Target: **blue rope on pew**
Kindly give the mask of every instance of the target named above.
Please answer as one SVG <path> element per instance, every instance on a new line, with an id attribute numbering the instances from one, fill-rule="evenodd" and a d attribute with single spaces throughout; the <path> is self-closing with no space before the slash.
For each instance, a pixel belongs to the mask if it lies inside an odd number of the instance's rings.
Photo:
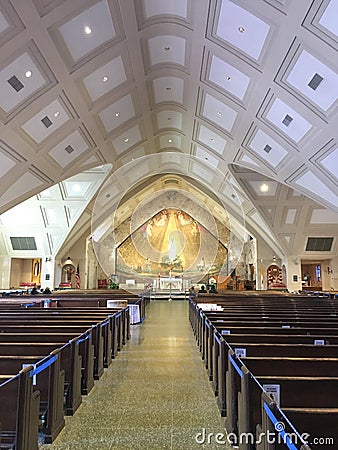
<path id="1" fill-rule="evenodd" d="M 231 363 L 234 367 L 240 376 L 241 377 L 243 377 L 243 373 L 241 369 L 239 368 L 235 362 L 233 357 L 230 355 L 229 354 L 229 359 Z"/>
<path id="2" fill-rule="evenodd" d="M 53 355 L 52 357 L 48 357 L 48 359 L 40 365 L 37 365 L 40 363 L 37 363 L 35 367 L 30 372 L 30 377 L 33 377 L 41 372 L 47 368 L 51 365 L 58 359 L 58 355 Z M 45 360 L 41 360 L 41 362 L 43 361 Z"/>
<path id="3" fill-rule="evenodd" d="M 298 450 L 296 446 L 291 442 L 290 438 L 283 428 L 282 423 L 278 420 L 269 407 L 265 401 L 264 403 L 264 409 L 269 418 L 273 424 L 275 428 L 275 430 L 279 433 L 283 440 L 283 444 L 284 442 L 290 450 Z"/>
<path id="4" fill-rule="evenodd" d="M 76 343 L 79 344 L 90 338 L 90 334 L 89 334 L 85 337 L 77 340 Z"/>
<path id="5" fill-rule="evenodd" d="M 221 342 L 219 338 L 215 332 L 214 337 L 218 343 L 220 346 L 221 344 Z"/>

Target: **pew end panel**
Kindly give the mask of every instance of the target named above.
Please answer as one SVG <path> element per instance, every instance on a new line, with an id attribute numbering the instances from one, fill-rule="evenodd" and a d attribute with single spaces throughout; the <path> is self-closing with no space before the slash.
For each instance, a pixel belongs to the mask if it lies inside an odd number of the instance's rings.
<path id="1" fill-rule="evenodd" d="M 0 406 L 1 428 L 1 448 L 12 448 L 26 450 L 38 450 L 38 445 L 39 406 L 40 402 L 40 392 L 34 389 L 33 382 L 31 375 L 32 366 L 27 366 L 16 375 L 0 385 Z"/>

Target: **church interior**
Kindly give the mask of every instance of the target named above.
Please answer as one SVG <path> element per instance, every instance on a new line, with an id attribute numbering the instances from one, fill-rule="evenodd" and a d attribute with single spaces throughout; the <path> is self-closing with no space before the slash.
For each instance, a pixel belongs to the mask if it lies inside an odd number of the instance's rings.
<path id="1" fill-rule="evenodd" d="M 69 255 L 79 272 L 81 289 L 92 289 L 135 279 L 135 285 L 154 284 L 155 277 L 139 277 L 139 273 L 161 274 L 157 252 L 164 252 L 157 242 L 154 255 L 124 256 L 129 242 L 143 226 L 151 234 L 152 223 L 162 211 L 178 210 L 199 228 L 211 233 L 209 241 L 219 249 L 198 255 L 194 268 L 190 266 L 197 250 L 179 227 L 172 235 L 173 245 L 190 245 L 189 255 L 183 249 L 184 269 L 211 268 L 216 257 L 215 265 L 223 267 L 224 288 L 251 286 L 258 290 L 284 288 L 291 292 L 303 289 L 325 291 L 338 289 L 337 228 L 337 199 L 338 159 L 336 123 L 338 91 L 336 57 L 337 47 L 336 4 L 334 0 L 309 2 L 262 0 L 249 5 L 244 0 L 178 1 L 171 2 L 143 0 L 122 2 L 117 0 L 78 1 L 12 0 L 1 5 L 1 73 L 2 99 L 0 103 L 2 137 L 0 149 L 0 249 L 1 289 L 21 288 L 33 283 L 43 288 L 75 287 L 75 269 L 69 276 L 62 270 Z M 126 264 L 137 273 L 125 275 L 118 269 Z M 163 194 L 167 199 L 155 208 L 148 206 Z M 181 193 L 180 201 L 170 200 L 170 192 Z M 219 224 L 229 229 L 219 236 Z M 277 265 L 278 274 L 268 268 Z M 113 247 L 105 248 L 110 239 Z"/>
<path id="2" fill-rule="evenodd" d="M 134 327 L 125 351 L 120 353 L 101 387 L 101 396 L 113 395 L 133 401 L 128 394 L 132 381 L 138 384 L 155 368 L 154 383 L 159 385 L 158 402 L 164 402 L 167 410 L 155 428 L 140 422 L 140 444 L 135 444 L 138 420 L 144 414 L 150 422 L 156 419 L 157 405 L 151 411 L 118 406 L 116 415 L 111 409 L 102 427 L 110 437 L 103 439 L 91 411 L 91 396 L 85 397 L 82 407 L 93 438 L 93 449 L 219 448 L 213 443 L 199 445 L 190 438 L 209 426 L 215 432 L 223 426 L 209 381 L 191 332 L 191 287 L 213 299 L 238 295 L 254 305 L 257 296 L 284 298 L 294 296 L 333 300 L 338 300 L 338 0 L 0 0 L 0 294 L 4 298 L 18 296 L 23 304 L 32 293 L 63 297 L 94 296 L 112 300 L 147 296 L 151 320 Z M 61 434 L 59 444 L 43 444 L 41 448 L 81 450 L 88 447 L 89 437 L 80 440 L 81 416 L 74 416 L 76 438 Z M 183 385 L 196 420 L 189 426 L 192 414 L 184 410 Z M 112 437 L 108 417 L 118 422 L 119 435 Z M 149 395 L 152 387 L 146 383 L 139 392 L 139 402 Z M 110 386 L 112 377 L 129 377 L 124 385 Z M 131 434 L 121 420 L 126 415 L 134 424 Z M 170 396 L 166 391 L 162 376 L 168 373 Z M 137 353 L 143 349 L 149 357 L 141 363 Z M 194 408 L 195 390 L 199 391 L 198 414 Z M 125 375 L 129 352 L 132 363 L 129 375 Z M 189 369 L 196 379 L 193 384 L 186 374 Z M 40 307 L 54 305 L 52 297 Z M 178 426 L 181 411 L 185 428 Z M 179 367 L 185 357 L 187 366 Z"/>

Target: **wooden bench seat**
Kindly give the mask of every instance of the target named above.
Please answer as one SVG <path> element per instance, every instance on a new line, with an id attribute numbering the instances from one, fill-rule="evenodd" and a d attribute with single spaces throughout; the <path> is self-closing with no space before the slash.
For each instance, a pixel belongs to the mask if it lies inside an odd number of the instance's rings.
<path id="1" fill-rule="evenodd" d="M 257 436 L 262 432 L 265 437 L 268 431 L 276 434 L 276 424 L 281 424 L 287 434 L 292 437 L 292 442 L 290 439 L 290 445 L 294 443 L 293 448 L 304 450 L 331 450 L 337 447 L 338 439 L 338 428 L 337 426 L 338 408 L 283 408 L 282 410 L 273 402 L 269 398 L 266 393 L 262 393 L 262 425 L 258 425 L 256 430 Z M 282 444 L 275 444 L 271 447 L 277 450 L 288 448 L 284 443 L 283 439 L 281 439 Z M 255 449 L 262 450 L 267 447 L 263 445 L 258 445 Z M 298 424 L 295 430 L 293 424 Z"/>
<path id="2" fill-rule="evenodd" d="M 226 296 L 209 297 L 204 300 L 216 303 L 222 311 L 203 311 L 191 300 L 189 306 L 189 318 L 193 329 L 213 387 L 221 413 L 226 419 L 226 428 L 228 432 L 233 432 L 239 436 L 239 432 L 255 434 L 260 431 L 275 431 L 274 424 L 275 416 L 267 413 L 273 400 L 264 390 L 276 389 L 279 385 L 281 406 L 274 411 L 278 417 L 286 422 L 286 429 L 315 432 L 317 436 L 327 436 L 336 438 L 334 446 L 315 446 L 310 449 L 333 449 L 338 442 L 338 410 L 336 401 L 338 385 L 338 302 L 333 299 L 291 298 L 290 296 L 253 298 L 249 295 L 239 299 Z M 272 450 L 287 449 L 285 445 L 263 443 L 254 445 L 240 444 L 240 450 Z M 289 448 L 308 450 L 307 443 L 299 441 L 299 446 Z M 240 357 L 236 355 L 236 349 L 240 355 L 243 351 L 247 354 Z M 265 404 L 261 399 L 265 396 Z M 324 422 L 326 413 L 328 420 Z"/>
<path id="3" fill-rule="evenodd" d="M 32 380 L 29 374 L 32 368 L 31 366 L 22 370 L 13 377 L 5 381 L 2 376 L 0 387 L 0 406 L 1 428 L 1 448 L 4 446 L 11 448 L 26 450 L 34 450 L 38 448 L 38 431 L 39 415 L 40 393 L 33 385 Z"/>
<path id="4" fill-rule="evenodd" d="M 281 396 L 281 407 L 283 411 L 287 408 L 295 407 L 306 408 L 334 408 L 336 404 L 335 399 L 338 392 L 338 385 L 337 370 L 338 358 L 314 358 L 266 357 L 236 357 L 233 350 L 229 350 L 229 358 L 228 369 L 225 375 L 225 388 L 226 392 L 225 399 L 221 388 L 223 402 L 219 405 L 224 408 L 222 412 L 226 417 L 226 427 L 228 431 L 236 433 L 253 432 L 259 422 L 260 406 L 259 398 L 262 392 L 262 384 L 280 384 Z M 245 372 L 254 374 L 254 381 L 250 383 L 250 378 L 244 376 Z M 245 425 L 240 425 L 241 420 L 246 424 L 250 423 L 249 431 Z M 299 423 L 294 422 L 295 427 L 299 430 Z M 246 415 L 250 415 L 250 419 L 243 420 Z"/>
<path id="5" fill-rule="evenodd" d="M 33 354 L 0 356 L 0 373 L 3 374 L 22 371 L 23 365 L 33 366 L 28 375 L 33 379 L 33 383 L 40 394 L 39 399 L 39 406 L 38 410 L 41 418 L 43 416 L 42 430 L 44 437 L 45 443 L 52 443 L 64 426 L 64 389 L 65 379 L 64 372 L 61 368 L 61 363 L 60 350 L 56 349 L 48 355 L 43 357 Z M 7 402 L 8 410 L 16 404 Z"/>

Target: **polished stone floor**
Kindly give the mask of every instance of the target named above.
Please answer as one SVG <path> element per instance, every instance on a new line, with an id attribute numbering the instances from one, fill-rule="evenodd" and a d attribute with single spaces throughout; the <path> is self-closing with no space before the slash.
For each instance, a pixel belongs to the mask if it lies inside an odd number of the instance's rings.
<path id="1" fill-rule="evenodd" d="M 220 416 L 207 374 L 196 343 L 188 318 L 188 302 L 183 300 L 171 301 L 152 301 L 148 307 L 146 320 L 140 325 L 132 325 L 132 336 L 130 340 L 98 381 L 88 396 L 84 396 L 82 404 L 73 417 L 66 417 L 65 427 L 52 445 L 42 445 L 40 449 L 61 450 L 78 450 L 147 449 L 151 450 L 170 449 L 204 449 L 227 448 L 222 439 L 216 444 L 214 436 L 218 433 L 225 433 L 224 420 Z"/>

